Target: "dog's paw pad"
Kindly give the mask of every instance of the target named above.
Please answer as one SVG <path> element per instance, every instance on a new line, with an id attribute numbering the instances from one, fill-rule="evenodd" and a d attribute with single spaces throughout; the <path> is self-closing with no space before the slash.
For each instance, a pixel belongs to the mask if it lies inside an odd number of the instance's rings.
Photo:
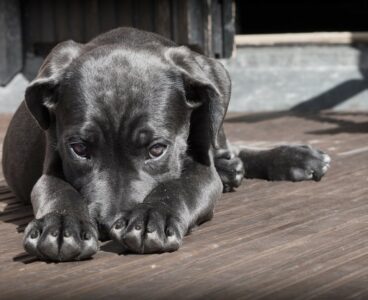
<path id="1" fill-rule="evenodd" d="M 157 205 L 145 205 L 141 204 L 134 209 L 128 215 L 121 218 L 115 222 L 110 231 L 111 238 L 122 244 L 125 250 L 136 253 L 154 253 L 169 252 L 177 250 L 180 246 L 184 230 L 180 223 L 168 210 L 161 206 Z"/>
<path id="2" fill-rule="evenodd" d="M 97 232 L 95 228 L 91 223 L 82 221 L 73 216 L 53 214 L 51 213 L 38 220 L 33 220 L 26 228 L 23 242 L 25 250 L 29 253 L 42 259 L 54 261 L 65 261 L 85 259 L 92 256 L 98 249 L 98 241 Z"/>
<path id="3" fill-rule="evenodd" d="M 309 180 L 320 181 L 329 169 L 331 160 L 330 156 L 320 150 L 311 147 L 307 145 L 300 146 L 282 146 L 274 149 L 274 161 L 270 163 L 268 171 L 270 181 L 271 180 L 285 180 L 298 181 Z"/>
<path id="4" fill-rule="evenodd" d="M 216 155 L 215 160 L 215 166 L 218 173 L 220 177 L 224 187 L 224 192 L 229 192 L 234 190 L 234 188 L 238 187 L 241 183 L 244 177 L 244 167 L 243 163 L 240 158 L 233 155 L 227 151 L 222 151 L 220 155 Z"/>

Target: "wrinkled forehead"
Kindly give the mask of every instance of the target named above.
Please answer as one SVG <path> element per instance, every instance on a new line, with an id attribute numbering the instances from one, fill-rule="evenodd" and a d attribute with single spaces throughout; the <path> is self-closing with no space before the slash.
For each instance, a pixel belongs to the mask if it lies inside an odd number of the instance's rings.
<path id="1" fill-rule="evenodd" d="M 110 132 L 116 132 L 121 134 L 122 128 L 132 131 L 134 127 L 147 127 L 160 131 L 164 134 L 174 134 L 185 121 L 188 114 L 184 99 L 184 95 L 181 81 L 160 58 L 146 53 L 132 53 L 126 50 L 116 50 L 106 55 L 94 56 L 80 62 L 68 77 L 68 83 L 63 92 L 62 102 L 63 116 L 67 116 L 63 121 L 65 125 L 85 127 L 87 123 L 89 127 L 97 125 Z"/>

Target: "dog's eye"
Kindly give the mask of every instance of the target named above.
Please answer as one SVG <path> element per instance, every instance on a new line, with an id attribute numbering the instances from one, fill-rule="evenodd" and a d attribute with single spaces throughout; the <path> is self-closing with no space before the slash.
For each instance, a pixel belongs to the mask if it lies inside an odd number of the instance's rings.
<path id="1" fill-rule="evenodd" d="M 160 143 L 156 143 L 158 144 L 155 144 L 149 148 L 149 154 L 151 158 L 157 158 L 161 156 L 165 151 L 167 147 L 166 145 Z"/>
<path id="2" fill-rule="evenodd" d="M 70 146 L 75 154 L 81 157 L 85 158 L 89 158 L 90 155 L 89 154 L 87 146 L 83 143 L 72 143 L 74 144 L 70 144 Z"/>

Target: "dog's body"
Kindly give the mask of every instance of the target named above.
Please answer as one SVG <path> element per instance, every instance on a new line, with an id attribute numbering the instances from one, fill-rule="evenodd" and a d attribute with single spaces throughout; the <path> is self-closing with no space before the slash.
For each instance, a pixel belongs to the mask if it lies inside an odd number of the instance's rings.
<path id="1" fill-rule="evenodd" d="M 222 124 L 230 98 L 231 83 L 227 72 L 219 62 L 191 51 L 157 35 L 129 28 L 120 28 L 102 35 L 84 45 L 68 41 L 55 47 L 43 64 L 36 79 L 28 87 L 24 102 L 13 117 L 4 142 L 3 168 L 7 182 L 18 198 L 32 203 L 36 219 L 26 227 L 24 245 L 29 253 L 50 260 L 62 260 L 83 259 L 91 256 L 98 250 L 98 238 L 111 238 L 121 243 L 126 250 L 141 253 L 172 251 L 178 249 L 184 236 L 192 227 L 210 219 L 213 214 L 213 209 L 223 190 L 230 190 L 240 184 L 243 177 L 297 181 L 311 179 L 319 180 L 327 170 L 329 157 L 321 151 L 305 146 L 283 146 L 268 150 L 243 150 L 239 152 L 230 149 L 223 130 Z"/>

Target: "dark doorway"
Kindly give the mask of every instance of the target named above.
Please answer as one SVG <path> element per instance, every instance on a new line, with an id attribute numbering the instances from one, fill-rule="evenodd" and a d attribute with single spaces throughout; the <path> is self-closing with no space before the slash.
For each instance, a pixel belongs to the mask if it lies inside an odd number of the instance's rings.
<path id="1" fill-rule="evenodd" d="M 304 32 L 327 31 L 368 31 L 368 0 L 297 0 L 249 0 L 247 1 L 237 1 L 237 34 L 278 33 L 293 33 Z"/>

